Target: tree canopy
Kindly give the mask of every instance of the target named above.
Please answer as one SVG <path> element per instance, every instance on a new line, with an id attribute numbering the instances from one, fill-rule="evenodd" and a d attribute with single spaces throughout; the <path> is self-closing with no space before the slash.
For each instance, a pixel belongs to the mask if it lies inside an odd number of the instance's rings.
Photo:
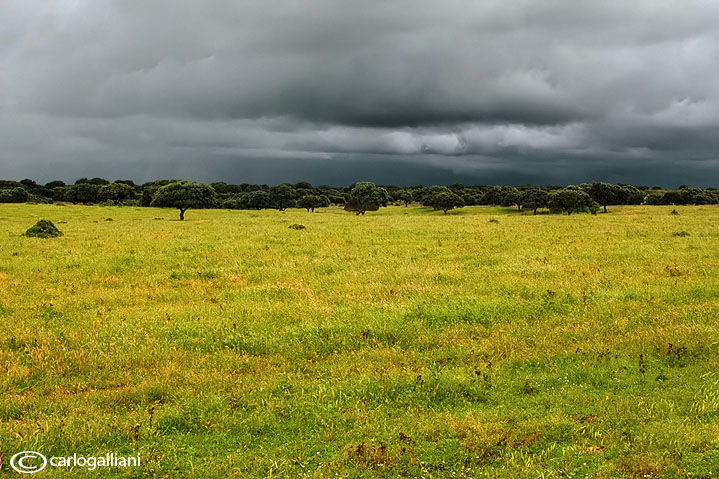
<path id="1" fill-rule="evenodd" d="M 270 202 L 273 208 L 283 211 L 290 207 L 294 206 L 295 191 L 294 191 L 293 187 L 287 184 L 281 184 L 270 188 L 269 192 Z"/>
<path id="2" fill-rule="evenodd" d="M 592 206 L 593 201 L 589 195 L 580 189 L 568 189 L 557 190 L 550 193 L 548 204 L 550 210 L 555 211 L 565 212 L 569 215 L 576 212 L 588 209 Z"/>
<path id="3" fill-rule="evenodd" d="M 76 183 L 67 190 L 65 194 L 65 199 L 75 204 L 80 203 L 86 204 L 98 202 L 98 192 L 100 188 L 98 185 L 89 183 Z"/>
<path id="4" fill-rule="evenodd" d="M 462 197 L 458 195 L 448 188 L 442 187 L 443 189 L 435 192 L 430 195 L 425 197 L 423 204 L 431 207 L 436 210 L 441 210 L 446 215 L 449 210 L 459 207 L 463 207 L 465 203 Z"/>
<path id="5" fill-rule="evenodd" d="M 385 188 L 376 186 L 373 182 L 359 182 L 354 185 L 350 191 L 350 195 L 345 204 L 344 210 L 354 212 L 358 215 L 363 215 L 368 211 L 376 211 L 381 207 L 386 207 L 390 200 L 389 194 Z"/>
<path id="6" fill-rule="evenodd" d="M 20 187 L 14 188 L 6 188 L 0 189 L 0 203 L 22 203 L 28 201 L 28 194 L 26 190 Z"/>
<path id="7" fill-rule="evenodd" d="M 397 189 L 392 195 L 395 201 L 399 201 L 403 203 L 406 208 L 409 204 L 414 200 L 414 196 L 409 190 L 405 189 Z"/>
<path id="8" fill-rule="evenodd" d="M 542 188 L 531 188 L 524 190 L 521 194 L 521 198 L 520 200 L 523 207 L 531 209 L 536 216 L 538 208 L 546 208 L 548 205 L 549 197 L 549 193 Z"/>
<path id="9" fill-rule="evenodd" d="M 188 181 L 177 181 L 161 187 L 156 191 L 152 199 L 151 206 L 156 207 L 170 207 L 180 209 L 180 221 L 184 220 L 184 213 L 191 208 L 197 209 L 210 208 L 218 206 L 217 195 L 215 191 L 210 185 Z"/>
<path id="10" fill-rule="evenodd" d="M 314 212 L 315 208 L 321 208 L 330 206 L 330 201 L 327 196 L 323 195 L 308 194 L 300 198 L 297 202 L 296 206 L 301 208 L 305 208 L 309 213 L 310 211 Z"/>
<path id="11" fill-rule="evenodd" d="M 110 200 L 117 204 L 121 204 L 125 200 L 133 198 L 135 194 L 135 189 L 131 186 L 124 183 L 111 183 L 113 184 L 104 185 L 99 188 L 98 193 L 99 198 L 105 200 Z"/>

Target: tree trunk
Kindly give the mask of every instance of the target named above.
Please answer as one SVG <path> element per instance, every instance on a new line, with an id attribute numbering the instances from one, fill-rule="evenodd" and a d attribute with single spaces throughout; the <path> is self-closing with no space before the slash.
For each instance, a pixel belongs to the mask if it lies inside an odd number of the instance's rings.
<path id="1" fill-rule="evenodd" d="M 604 205 L 604 213 L 607 213 L 607 205 Z"/>
<path id="2" fill-rule="evenodd" d="M 535 208 L 533 214 L 536 215 L 537 213 L 537 208 Z"/>
<path id="3" fill-rule="evenodd" d="M 180 209 L 180 221 L 184 221 L 184 214 L 186 210 L 187 209 Z"/>
<path id="4" fill-rule="evenodd" d="M 521 205 L 517 204 L 518 210 L 520 213 L 521 211 Z"/>
<path id="5" fill-rule="evenodd" d="M 445 209 L 444 211 L 443 209 L 444 215 L 446 215 L 448 210 Z"/>

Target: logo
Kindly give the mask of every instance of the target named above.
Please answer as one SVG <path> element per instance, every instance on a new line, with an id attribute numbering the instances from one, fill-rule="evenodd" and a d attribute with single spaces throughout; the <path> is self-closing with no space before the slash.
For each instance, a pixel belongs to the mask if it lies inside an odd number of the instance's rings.
<path id="1" fill-rule="evenodd" d="M 131 456 L 120 456 L 113 452 L 98 456 L 83 456 L 76 453 L 65 456 L 53 456 L 48 458 L 36 451 L 22 451 L 12 456 L 10 462 L 11 468 L 20 473 L 31 474 L 36 473 L 42 470 L 47 466 L 56 467 L 79 467 L 86 468 L 90 471 L 94 471 L 98 468 L 113 467 L 140 467 L 141 461 L 141 455 Z"/>
<path id="2" fill-rule="evenodd" d="M 11 456 L 10 463 L 11 467 L 17 472 L 30 474 L 38 472 L 44 469 L 47 465 L 47 460 L 45 456 L 35 451 L 23 451 Z"/>

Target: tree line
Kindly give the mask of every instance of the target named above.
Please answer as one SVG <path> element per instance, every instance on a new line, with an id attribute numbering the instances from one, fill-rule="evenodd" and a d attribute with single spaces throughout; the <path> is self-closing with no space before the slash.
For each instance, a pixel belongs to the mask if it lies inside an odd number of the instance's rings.
<path id="1" fill-rule="evenodd" d="M 407 206 L 417 204 L 446 212 L 463 206 L 486 205 L 511 207 L 536 214 L 541 210 L 571 214 L 577 212 L 595 213 L 615 205 L 694 205 L 719 204 L 719 190 L 712 188 L 702 189 L 683 186 L 675 190 L 599 182 L 566 186 L 516 186 L 465 185 L 435 186 L 417 185 L 409 187 L 379 186 L 369 182 L 359 182 L 345 187 L 337 188 L 325 185 L 315 187 L 306 182 L 276 185 L 230 184 L 222 182 L 207 184 L 181 180 L 159 180 L 138 185 L 130 180 L 109 181 L 101 178 L 79 178 L 72 186 L 60 181 L 54 181 L 41 185 L 30 179 L 15 181 L 0 180 L 0 203 L 14 203 L 31 202 L 39 203 L 68 202 L 75 204 L 125 205 L 171 207 L 180 209 L 180 220 L 189 208 L 249 209 L 247 210 L 302 208 L 310 212 L 332 205 L 343 206 L 346 210 L 361 215 L 391 204 Z"/>

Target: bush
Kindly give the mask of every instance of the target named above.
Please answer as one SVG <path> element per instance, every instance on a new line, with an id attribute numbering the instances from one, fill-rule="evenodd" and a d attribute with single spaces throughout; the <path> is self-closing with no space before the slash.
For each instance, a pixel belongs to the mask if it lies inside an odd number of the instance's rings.
<path id="1" fill-rule="evenodd" d="M 222 201 L 222 207 L 226 209 L 236 210 L 237 209 L 242 209 L 242 205 L 239 199 L 235 198 L 227 198 Z"/>
<path id="2" fill-rule="evenodd" d="M 50 198 L 33 194 L 31 193 L 32 194 L 28 194 L 28 197 L 27 202 L 39 204 L 52 204 L 53 200 Z"/>
<path id="3" fill-rule="evenodd" d="M 647 195 L 644 200 L 644 204 L 649 205 L 663 205 L 667 204 L 665 200 L 664 194 L 660 193 L 652 193 L 648 195 Z"/>
<path id="4" fill-rule="evenodd" d="M 56 237 L 63 236 L 63 234 L 51 221 L 45 220 L 40 220 L 33 226 L 27 230 L 23 235 L 29 237 L 46 238 L 52 238 Z"/>
<path id="5" fill-rule="evenodd" d="M 20 187 L 15 188 L 10 188 L 0 189 L 0 203 L 22 203 L 28 201 L 28 194 L 26 190 Z"/>

